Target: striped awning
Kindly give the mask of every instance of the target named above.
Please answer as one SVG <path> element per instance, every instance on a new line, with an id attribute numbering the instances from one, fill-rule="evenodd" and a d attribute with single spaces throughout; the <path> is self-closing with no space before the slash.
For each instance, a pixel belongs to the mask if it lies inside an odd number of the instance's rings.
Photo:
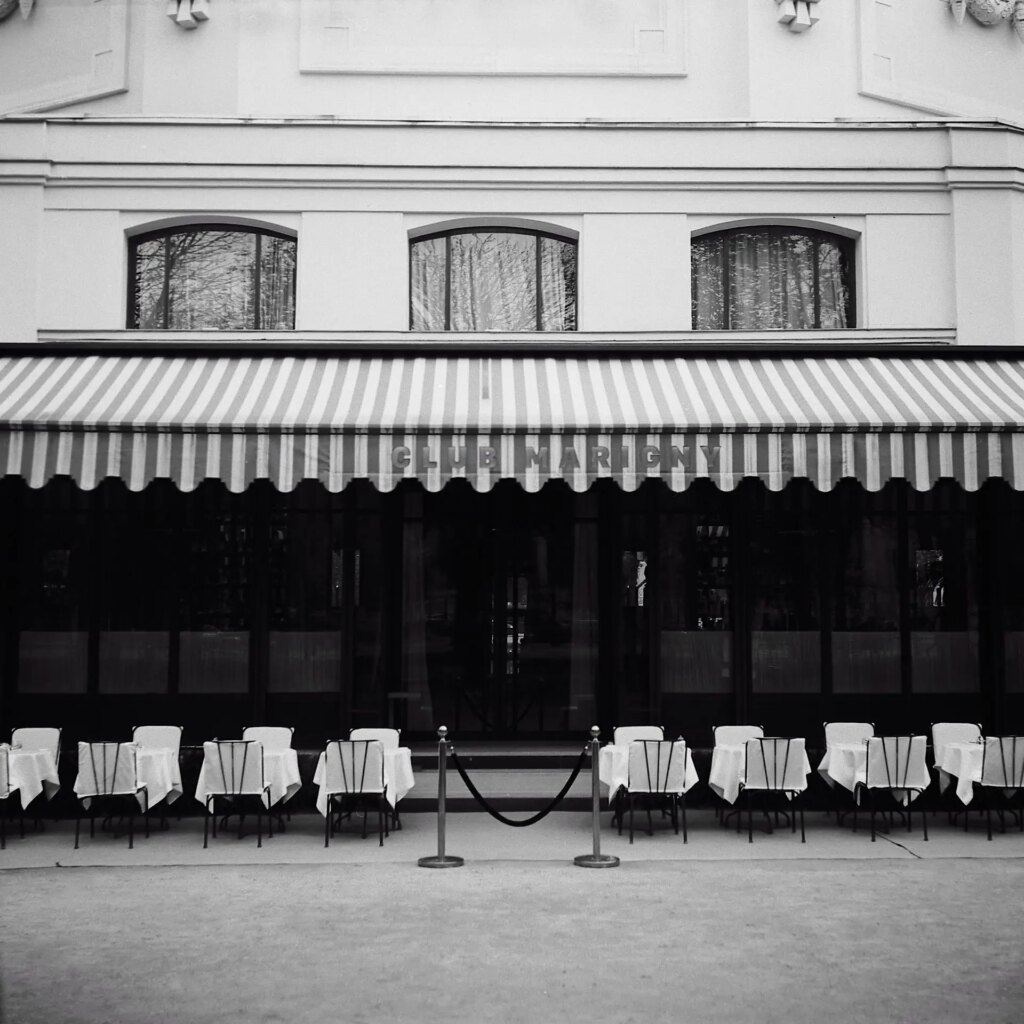
<path id="1" fill-rule="evenodd" d="M 757 477 L 775 491 L 794 478 L 808 478 L 823 491 L 850 477 L 874 491 L 895 477 L 927 490 L 940 478 L 954 478 L 970 491 L 992 476 L 1024 490 L 1024 360 L 886 355 L 879 357 L 569 357 L 225 356 L 179 355 L 19 355 L 0 358 L 0 475 L 20 475 L 37 488 L 56 475 L 69 475 L 86 490 L 108 477 L 122 478 L 134 491 L 165 477 L 187 492 L 212 477 L 237 492 L 262 478 L 287 491 L 304 479 L 318 479 L 333 492 L 360 478 L 388 491 L 404 478 L 417 478 L 431 491 L 458 477 L 483 490 L 508 477 L 534 492 L 550 479 L 562 479 L 578 491 L 607 476 L 629 491 L 653 476 L 677 491 L 705 476 L 727 491 L 745 477 Z"/>

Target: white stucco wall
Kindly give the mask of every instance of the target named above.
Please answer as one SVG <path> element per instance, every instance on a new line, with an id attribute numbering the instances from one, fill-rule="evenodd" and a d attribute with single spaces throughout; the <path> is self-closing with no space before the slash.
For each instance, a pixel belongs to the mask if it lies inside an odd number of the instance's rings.
<path id="1" fill-rule="evenodd" d="M 780 24 L 774 0 L 454 0 L 213 0 L 209 20 L 190 32 L 177 27 L 159 0 L 44 0 L 25 21 L 16 15 L 0 23 L 0 111 L 57 109 L 113 115 L 545 120 L 830 119 L 834 117 L 998 116 L 1024 122 L 1024 47 L 1006 23 L 986 28 L 970 18 L 957 26 L 944 0 L 821 0 L 817 25 L 799 34 Z"/>

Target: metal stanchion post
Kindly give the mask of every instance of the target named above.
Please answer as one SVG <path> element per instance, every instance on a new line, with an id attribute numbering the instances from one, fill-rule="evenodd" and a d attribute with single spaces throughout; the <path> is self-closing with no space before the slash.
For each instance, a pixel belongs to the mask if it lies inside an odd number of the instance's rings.
<path id="1" fill-rule="evenodd" d="M 438 728 L 439 741 L 438 752 L 438 808 L 437 812 L 438 834 L 438 851 L 436 855 L 419 858 L 418 865 L 422 867 L 435 868 L 445 868 L 463 866 L 464 859 L 457 856 L 446 855 L 445 844 L 446 809 L 446 769 L 447 747 L 447 728 L 443 725 Z"/>
<path id="2" fill-rule="evenodd" d="M 591 728 L 592 791 L 593 853 L 576 856 L 573 861 L 577 866 L 595 868 L 603 868 L 614 867 L 620 865 L 620 860 L 617 856 L 600 853 L 600 795 L 599 772 L 599 729 L 596 725 Z"/>

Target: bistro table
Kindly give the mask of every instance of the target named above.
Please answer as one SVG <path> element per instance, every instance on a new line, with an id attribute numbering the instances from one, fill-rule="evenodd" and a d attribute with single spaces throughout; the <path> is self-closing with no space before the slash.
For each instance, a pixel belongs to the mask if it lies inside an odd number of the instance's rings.
<path id="1" fill-rule="evenodd" d="M 263 761 L 264 783 L 268 788 L 268 793 L 264 795 L 263 802 L 268 809 L 281 802 L 288 802 L 301 787 L 301 778 L 298 766 L 298 753 L 294 748 L 274 749 L 263 749 Z M 207 775 L 208 755 L 205 755 L 194 798 L 206 807 L 207 803 Z"/>
<path id="2" fill-rule="evenodd" d="M 611 806 L 619 789 L 628 787 L 629 744 L 615 744 L 609 743 L 601 748 L 599 754 L 599 781 L 608 785 L 608 801 Z M 683 740 L 676 740 L 673 746 L 677 752 L 681 746 L 685 748 L 686 758 L 683 787 L 678 793 L 687 793 L 699 780 L 689 746 Z"/>
<path id="3" fill-rule="evenodd" d="M 48 749 L 26 749 L 16 745 L 1 744 L 7 751 L 9 770 L 9 789 L 11 793 L 19 791 L 23 810 L 41 793 L 45 794 L 47 800 L 51 800 L 60 788 L 57 767 L 53 752 Z"/>
<path id="4" fill-rule="evenodd" d="M 169 806 L 183 794 L 183 788 L 177 751 L 172 748 L 138 747 L 136 758 L 139 786 L 145 786 L 148 799 L 148 807 L 151 809 L 165 799 Z"/>
<path id="5" fill-rule="evenodd" d="M 393 809 L 415 785 L 411 757 L 411 748 L 407 747 L 384 748 L 383 772 L 387 800 Z M 317 809 L 323 816 L 327 816 L 328 795 L 323 785 L 326 760 L 325 752 L 321 752 L 316 766 L 313 782 L 318 788 L 316 803 Z"/>
<path id="6" fill-rule="evenodd" d="M 818 767 L 818 772 L 831 787 L 837 784 L 853 793 L 859 804 L 860 798 L 860 787 L 865 786 L 867 771 L 867 740 L 863 740 L 851 743 L 834 743 L 830 745 Z M 907 805 L 919 796 L 923 789 L 893 789 L 893 795 L 898 802 Z M 927 786 L 927 778 L 923 784 Z"/>
<path id="7" fill-rule="evenodd" d="M 719 744 L 713 748 L 711 768 L 709 775 L 709 787 L 731 805 L 735 802 L 745 779 L 746 757 L 746 743 L 742 744 Z M 803 757 L 803 783 L 800 792 L 807 788 L 806 776 L 812 771 L 805 749 Z"/>
<path id="8" fill-rule="evenodd" d="M 938 773 L 938 781 L 940 792 L 946 792 L 953 777 L 957 780 L 955 791 L 961 802 L 966 806 L 970 804 L 974 795 L 974 783 L 981 781 L 984 753 L 984 742 L 980 739 L 973 741 L 954 741 L 938 747 L 934 750 L 934 760 Z"/>

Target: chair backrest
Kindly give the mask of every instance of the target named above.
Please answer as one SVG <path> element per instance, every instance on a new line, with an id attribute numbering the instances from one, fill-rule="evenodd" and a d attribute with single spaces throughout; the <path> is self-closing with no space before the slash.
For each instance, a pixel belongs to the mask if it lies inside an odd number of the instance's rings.
<path id="1" fill-rule="evenodd" d="M 973 742 L 980 741 L 982 734 L 981 726 L 977 723 L 955 722 L 941 722 L 932 724 L 931 729 L 933 757 L 937 764 L 943 759 L 943 749 L 948 743 L 963 742 Z"/>
<path id="2" fill-rule="evenodd" d="M 0 800 L 6 800 L 10 795 L 9 747 L 5 742 L 0 745 Z"/>
<path id="3" fill-rule="evenodd" d="M 207 794 L 212 795 L 238 796 L 247 795 L 262 795 L 265 787 L 263 765 L 263 744 L 257 740 L 213 740 L 204 743 L 204 770 Z"/>
<path id="4" fill-rule="evenodd" d="M 805 738 L 752 737 L 745 741 L 745 764 L 744 789 L 784 792 L 797 792 L 805 789 L 806 777 L 804 772 Z"/>
<path id="5" fill-rule="evenodd" d="M 613 730 L 613 745 L 628 745 L 638 740 L 652 740 L 659 741 L 664 739 L 664 727 L 655 725 L 640 725 L 636 726 L 616 726 Z"/>
<path id="6" fill-rule="evenodd" d="M 374 739 L 328 741 L 326 749 L 326 764 L 325 783 L 328 794 L 359 794 L 384 792 L 383 766 L 384 748 L 382 741 Z"/>
<path id="7" fill-rule="evenodd" d="M 984 741 L 984 748 L 981 778 L 981 785 L 1012 789 L 1024 788 L 1024 736 L 987 736 Z"/>
<path id="8" fill-rule="evenodd" d="M 78 778 L 75 785 L 75 793 L 79 797 L 123 795 L 134 795 L 139 789 L 136 764 L 136 748 L 134 743 L 110 741 L 89 742 L 81 741 L 78 745 Z"/>
<path id="9" fill-rule="evenodd" d="M 400 730 L 391 728 L 355 728 L 350 731 L 349 740 L 378 740 L 382 743 L 385 750 L 391 750 L 398 749 L 400 745 Z"/>
<path id="10" fill-rule="evenodd" d="M 12 730 L 11 745 L 18 745 L 27 750 L 48 749 L 53 755 L 55 763 L 59 763 L 59 759 L 61 739 L 61 729 L 53 727 L 23 727 Z"/>
<path id="11" fill-rule="evenodd" d="M 175 756 L 179 755 L 183 727 L 174 725 L 146 725 L 134 727 L 132 736 L 135 743 L 140 747 L 174 750 Z"/>
<path id="12" fill-rule="evenodd" d="M 259 741 L 265 750 L 283 750 L 291 747 L 294 729 L 290 727 L 274 726 L 250 726 L 243 729 L 242 740 Z"/>
<path id="13" fill-rule="evenodd" d="M 858 722 L 825 722 L 824 727 L 826 748 L 835 743 L 859 743 L 874 735 L 874 723 Z"/>
<path id="14" fill-rule="evenodd" d="M 746 743 L 749 739 L 763 737 L 764 733 L 763 727 L 758 725 L 726 725 L 713 728 L 715 745 L 740 745 Z"/>
<path id="15" fill-rule="evenodd" d="M 867 748 L 867 758 L 865 784 L 868 788 L 883 788 L 923 790 L 929 785 L 929 778 L 925 759 L 926 739 L 924 735 L 900 735 L 894 736 L 872 737 L 866 740 Z"/>
<path id="16" fill-rule="evenodd" d="M 684 740 L 670 741 L 651 739 L 633 740 L 629 745 L 628 772 L 628 790 L 635 793 L 677 793 L 683 791 L 685 784 L 686 758 L 686 745 Z"/>

